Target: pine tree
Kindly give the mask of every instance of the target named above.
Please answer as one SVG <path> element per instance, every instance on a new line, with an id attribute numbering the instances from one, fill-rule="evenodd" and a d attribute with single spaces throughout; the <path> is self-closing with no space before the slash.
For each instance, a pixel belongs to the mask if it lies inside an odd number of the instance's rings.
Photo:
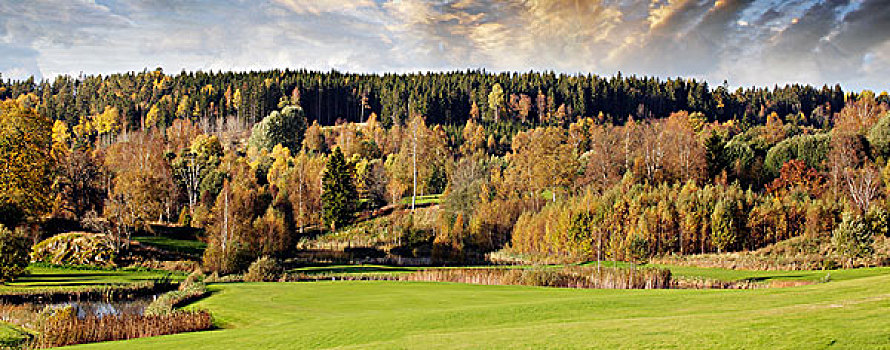
<path id="1" fill-rule="evenodd" d="M 705 157 L 708 175 L 709 179 L 718 175 L 726 167 L 724 152 L 723 150 L 726 144 L 722 137 L 716 132 L 712 131 L 705 141 Z"/>
<path id="2" fill-rule="evenodd" d="M 322 196 L 323 208 L 323 216 L 324 222 L 330 226 L 332 230 L 342 227 L 350 222 L 353 217 L 357 204 L 358 195 L 354 186 L 352 177 L 349 170 L 344 157 L 339 147 L 337 147 L 328 162 L 323 177 L 323 192 Z"/>

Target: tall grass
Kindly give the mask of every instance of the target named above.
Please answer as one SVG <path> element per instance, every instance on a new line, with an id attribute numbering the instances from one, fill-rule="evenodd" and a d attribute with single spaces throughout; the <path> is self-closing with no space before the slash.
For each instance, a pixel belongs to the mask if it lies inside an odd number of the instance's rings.
<path id="1" fill-rule="evenodd" d="M 656 268 L 600 268 L 580 266 L 568 266 L 559 268 L 505 269 L 499 268 L 473 269 L 437 269 L 425 270 L 401 276 L 401 280 L 410 281 L 428 281 L 466 283 L 492 285 L 518 285 L 575 288 L 615 289 L 665 289 L 671 287 L 671 270 Z"/>
<path id="2" fill-rule="evenodd" d="M 382 273 L 356 274 L 287 274 L 284 279 L 288 281 L 358 280 L 379 280 L 465 283 L 491 285 L 517 285 L 574 288 L 619 289 L 664 289 L 672 287 L 671 273 L 669 269 L 653 268 L 634 268 L 606 267 L 601 268 L 581 266 L 567 266 L 565 267 L 516 268 L 476 268 L 430 269 L 409 273 L 394 274 Z"/>
<path id="3" fill-rule="evenodd" d="M 128 315 L 96 317 L 92 316 L 82 319 L 69 315 L 64 315 L 49 317 L 40 324 L 37 330 L 40 334 L 34 341 L 33 348 L 47 348 L 96 342 L 120 340 L 164 335 L 210 329 L 212 325 L 212 318 L 210 313 L 206 311 L 180 311 L 162 315 Z"/>

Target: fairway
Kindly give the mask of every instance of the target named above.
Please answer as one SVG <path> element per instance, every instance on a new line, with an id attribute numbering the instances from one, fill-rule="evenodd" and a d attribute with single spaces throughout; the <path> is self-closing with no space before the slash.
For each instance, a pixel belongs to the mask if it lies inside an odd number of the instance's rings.
<path id="1" fill-rule="evenodd" d="M 627 348 L 822 348 L 831 346 L 846 348 L 890 348 L 890 274 L 873 276 L 800 287 L 751 290 L 588 290 L 506 286 L 486 286 L 442 283 L 354 282 L 274 283 L 216 285 L 214 294 L 195 306 L 212 310 L 223 328 L 215 331 L 79 346 L 84 349 L 215 349 L 224 347 L 278 349 L 315 348 L 571 348 L 596 347 Z"/>

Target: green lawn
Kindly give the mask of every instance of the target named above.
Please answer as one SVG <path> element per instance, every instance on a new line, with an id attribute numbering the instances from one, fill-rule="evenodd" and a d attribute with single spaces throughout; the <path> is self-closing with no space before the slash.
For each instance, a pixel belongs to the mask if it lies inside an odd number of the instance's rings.
<path id="1" fill-rule="evenodd" d="M 171 274 L 170 272 L 162 271 L 107 270 L 99 269 L 85 269 L 54 267 L 32 266 L 28 268 L 29 274 L 21 277 L 6 285 L 0 285 L 0 292 L 7 291 L 25 291 L 31 289 L 73 289 L 112 284 L 123 284 L 154 280 L 169 275 L 174 279 L 185 278 L 182 273 Z"/>
<path id="2" fill-rule="evenodd" d="M 179 239 L 162 236 L 140 236 L 138 237 L 133 237 L 133 239 L 143 244 L 156 247 L 165 250 L 173 252 L 177 252 L 194 256 L 200 257 L 206 247 L 206 243 L 196 240 Z"/>
<path id="3" fill-rule="evenodd" d="M 823 348 L 831 346 L 846 348 L 890 348 L 890 274 L 885 269 L 859 274 L 847 274 L 850 279 L 800 287 L 747 290 L 586 290 L 509 286 L 488 286 L 441 283 L 375 282 L 336 282 L 229 284 L 213 286 L 214 294 L 195 306 L 212 310 L 223 328 L 219 330 L 80 346 L 84 349 L 207 349 L 230 348 L 275 349 L 315 348 L 574 348 Z"/>
<path id="4" fill-rule="evenodd" d="M 429 195 L 416 196 L 415 204 L 418 205 L 435 204 L 439 204 L 441 201 L 442 194 L 433 194 Z M 403 198 L 402 203 L 405 204 L 410 205 L 412 201 L 412 196 L 407 196 L 409 197 Z"/>

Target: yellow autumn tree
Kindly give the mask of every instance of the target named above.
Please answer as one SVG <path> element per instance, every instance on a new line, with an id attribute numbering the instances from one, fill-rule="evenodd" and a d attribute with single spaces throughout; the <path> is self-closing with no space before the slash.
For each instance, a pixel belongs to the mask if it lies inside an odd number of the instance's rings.
<path id="1" fill-rule="evenodd" d="M 69 148 L 69 141 L 71 137 L 67 124 L 60 120 L 56 120 L 53 125 L 52 132 L 52 154 L 55 159 L 59 159 L 66 154 Z"/>
<path id="2" fill-rule="evenodd" d="M 32 108 L 12 100 L 0 101 L 0 157 L 5 165 L 0 168 L 0 223 L 9 227 L 14 227 L 26 218 L 41 215 L 48 207 L 53 160 L 51 153 L 53 143 L 52 136 L 52 121 Z"/>

